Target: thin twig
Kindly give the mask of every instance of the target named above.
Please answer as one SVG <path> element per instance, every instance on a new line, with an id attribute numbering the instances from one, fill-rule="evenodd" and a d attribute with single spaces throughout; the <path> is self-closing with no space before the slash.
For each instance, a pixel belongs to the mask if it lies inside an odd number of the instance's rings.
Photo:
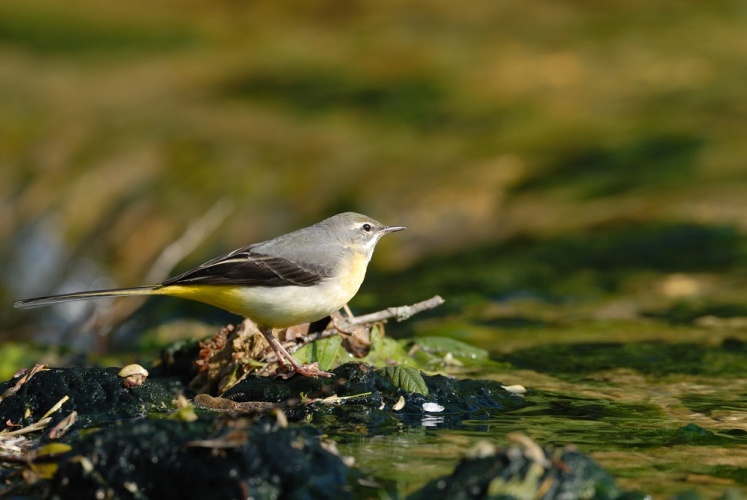
<path id="1" fill-rule="evenodd" d="M 378 322 L 391 318 L 395 318 L 399 322 L 403 321 L 418 313 L 435 308 L 441 305 L 446 301 L 441 297 L 437 295 L 429 299 L 410 305 L 395 307 L 388 307 L 387 309 L 361 316 L 350 318 L 346 318 L 339 322 L 342 329 L 348 329 L 353 326 Z"/>
<path id="2" fill-rule="evenodd" d="M 9 397 L 13 396 L 20 390 L 22 386 L 33 378 L 35 374 L 36 374 L 42 371 L 48 371 L 48 365 L 44 364 L 36 364 L 34 367 L 24 373 L 22 377 L 17 381 L 15 385 L 7 389 L 0 397 L 0 402 Z"/>
<path id="3" fill-rule="evenodd" d="M 47 425 L 52 419 L 51 417 L 45 417 L 45 418 L 31 424 L 27 426 L 17 430 L 0 433 L 0 440 L 6 439 L 10 437 L 16 436 L 21 434 L 25 434 L 38 431 L 44 429 Z"/>
<path id="4" fill-rule="evenodd" d="M 201 244 L 224 222 L 234 209 L 235 205 L 230 198 L 222 198 L 215 203 L 204 215 L 190 222 L 181 236 L 163 249 L 145 275 L 144 282 L 150 284 L 163 281 L 180 261 L 192 252 Z M 115 326 L 122 323 L 128 318 L 142 305 L 146 298 L 147 297 L 132 297 L 126 301 L 119 301 L 101 317 L 102 312 L 98 307 L 89 312 L 93 315 L 94 331 L 106 331 Z"/>
<path id="5" fill-rule="evenodd" d="M 184 233 L 176 240 L 164 248 L 149 270 L 145 277 L 145 283 L 156 283 L 164 280 L 172 270 L 184 257 L 188 255 L 222 224 L 234 209 L 235 203 L 228 198 L 222 198 L 215 203 L 203 216 L 189 223 Z"/>

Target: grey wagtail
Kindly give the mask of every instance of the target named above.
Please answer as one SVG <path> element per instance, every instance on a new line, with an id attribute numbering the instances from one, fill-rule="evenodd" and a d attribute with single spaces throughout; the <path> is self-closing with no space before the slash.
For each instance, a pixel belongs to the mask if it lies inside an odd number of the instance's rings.
<path id="1" fill-rule="evenodd" d="M 299 364 L 272 334 L 273 328 L 282 328 L 319 320 L 342 308 L 358 291 L 377 242 L 385 234 L 406 229 L 400 226 L 386 226 L 364 215 L 349 212 L 336 215 L 311 226 L 262 242 L 240 248 L 159 284 L 117 289 L 89 291 L 34 298 L 13 302 L 15 308 L 30 308 L 64 302 L 116 296 L 145 295 L 163 295 L 184 298 L 206 303 L 253 320 L 277 355 L 280 364 L 285 365 L 283 358 L 290 363 L 294 372 L 307 376 L 321 375 L 331 376 L 314 365 L 304 366 Z"/>

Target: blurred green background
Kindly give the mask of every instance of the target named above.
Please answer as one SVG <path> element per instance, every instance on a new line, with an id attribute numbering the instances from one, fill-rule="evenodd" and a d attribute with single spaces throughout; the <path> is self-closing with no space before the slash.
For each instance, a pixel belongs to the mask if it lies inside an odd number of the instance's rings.
<path id="1" fill-rule="evenodd" d="M 92 287 L 129 286 L 177 272 L 223 252 L 306 225 L 343 210 L 360 211 L 389 224 L 407 225 L 408 231 L 383 240 L 356 306 L 366 309 L 443 294 L 453 315 L 476 303 L 483 322 L 531 316 L 534 322 L 572 307 L 580 315 L 611 317 L 671 316 L 672 309 L 693 320 L 715 301 L 739 317 L 740 289 L 747 281 L 744 232 L 747 221 L 747 6 L 741 1 L 512 2 L 508 1 L 428 2 L 305 1 L 301 2 L 170 1 L 107 3 L 90 1 L 7 0 L 0 4 L 0 233 L 0 300 L 6 304 L 0 326 L 5 338 L 59 340 L 59 329 L 74 326 L 83 305 L 25 312 L 10 309 L 12 299 Z M 169 317 L 215 315 L 206 308 L 160 302 Z M 542 311 L 525 312 L 527 296 L 543 305 Z M 182 248 L 168 247 L 180 237 L 188 241 Z"/>
<path id="2" fill-rule="evenodd" d="M 218 325 L 237 319 L 200 304 L 155 298 L 142 305 L 136 299 L 21 311 L 11 309 L 11 300 L 65 291 L 153 283 L 234 248 L 275 236 L 350 209 L 409 229 L 383 239 L 353 308 L 358 313 L 443 295 L 447 305 L 402 324 L 387 324 L 387 334 L 397 337 L 447 335 L 489 350 L 499 363 L 477 375 L 542 391 L 534 403 L 540 417 L 510 415 L 503 424 L 494 421 L 492 439 L 520 429 L 547 444 L 578 443 L 628 486 L 665 496 L 710 480 L 704 488 L 715 499 L 724 486 L 745 487 L 747 421 L 747 3 L 740 1 L 153 1 L 149 2 L 6 0 L 0 3 L 0 380 L 20 367 L 46 360 L 55 366 L 122 360 L 99 357 L 154 348 L 184 336 L 207 337 Z M 381 460 L 383 477 L 398 477 L 411 471 L 410 487 L 432 476 L 409 465 L 434 452 L 412 447 L 414 455 L 392 476 L 392 445 L 385 441 L 379 455 L 367 447 L 356 456 L 364 471 L 376 470 L 370 463 Z M 671 433 L 697 424 L 719 438 L 689 446 Z M 485 433 L 460 437 L 454 449 L 436 443 L 443 455 L 454 461 L 466 444 Z M 589 400 L 598 401 L 613 413 L 602 415 L 584 409 Z"/>

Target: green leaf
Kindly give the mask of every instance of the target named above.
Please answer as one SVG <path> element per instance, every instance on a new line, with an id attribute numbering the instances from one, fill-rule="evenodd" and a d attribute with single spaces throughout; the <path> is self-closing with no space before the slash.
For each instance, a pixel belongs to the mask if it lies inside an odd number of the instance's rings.
<path id="1" fill-rule="evenodd" d="M 399 364 L 407 364 L 413 362 L 407 353 L 406 347 L 398 341 L 384 335 L 378 327 L 374 327 L 371 332 L 371 347 L 368 355 L 359 360 L 378 367 L 384 367 L 389 365 L 393 362 Z"/>
<path id="2" fill-rule="evenodd" d="M 383 369 L 383 373 L 391 380 L 394 385 L 408 392 L 421 394 L 425 396 L 429 394 L 428 388 L 419 370 L 407 366 L 399 365 L 388 366 Z"/>
<path id="3" fill-rule="evenodd" d="M 475 347 L 455 339 L 447 337 L 430 336 L 432 337 L 418 337 L 415 341 L 423 350 L 442 356 L 449 353 L 456 357 L 466 361 L 483 361 L 488 360 L 489 354 L 487 350 Z"/>
<path id="4" fill-rule="evenodd" d="M 319 363 L 319 367 L 323 370 L 328 370 L 340 364 L 340 360 L 339 357 L 345 353 L 341 345 L 342 340 L 340 335 L 335 336 L 312 343 L 312 348 L 315 352 L 316 359 Z"/>
<path id="5" fill-rule="evenodd" d="M 301 363 L 311 363 L 318 362 L 321 370 L 328 370 L 337 366 L 347 360 L 348 355 L 341 345 L 342 340 L 338 335 L 315 341 L 305 346 L 293 355 L 296 360 Z"/>

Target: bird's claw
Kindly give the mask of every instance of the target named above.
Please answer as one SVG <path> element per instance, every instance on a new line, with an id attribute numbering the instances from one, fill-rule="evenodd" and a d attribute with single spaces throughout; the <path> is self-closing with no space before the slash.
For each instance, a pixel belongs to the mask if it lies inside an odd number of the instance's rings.
<path id="1" fill-rule="evenodd" d="M 332 377 L 333 373 L 326 372 L 318 368 L 318 362 L 306 365 L 300 364 L 292 364 L 294 365 L 284 364 L 279 366 L 274 375 L 275 377 L 279 377 L 285 380 L 296 374 L 309 377 L 323 376 L 324 377 Z"/>

